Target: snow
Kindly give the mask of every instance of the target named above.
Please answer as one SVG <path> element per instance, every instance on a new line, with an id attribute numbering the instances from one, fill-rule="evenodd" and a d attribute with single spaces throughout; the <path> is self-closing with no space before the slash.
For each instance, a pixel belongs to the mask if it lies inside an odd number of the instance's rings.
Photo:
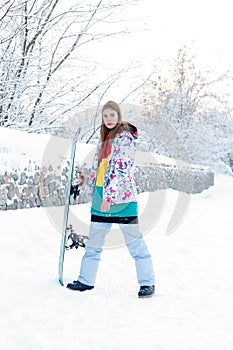
<path id="1" fill-rule="evenodd" d="M 0 127 L 0 172 L 7 171 L 11 171 L 15 168 L 22 168 L 27 166 L 30 160 L 35 163 L 44 163 L 48 161 L 52 162 L 56 165 L 67 156 L 71 144 L 71 140 L 45 134 L 35 134 L 8 128 Z M 138 151 L 136 155 L 136 161 L 140 164 L 146 164 L 150 163 L 157 164 L 164 164 L 172 166 L 175 165 L 181 167 L 186 167 L 190 168 L 190 164 L 180 160 L 178 161 L 166 156 L 156 154 L 149 152 L 144 152 Z M 86 161 L 90 162 L 93 157 L 93 151 L 96 146 L 92 144 L 78 143 L 78 152 L 76 152 L 76 159 L 80 164 Z M 207 167 L 201 166 L 202 169 L 207 169 Z M 192 168 L 196 167 L 193 163 Z"/>
<path id="2" fill-rule="evenodd" d="M 7 211 L 0 211 L 1 232 L 0 251 L 0 275 L 1 287 L 0 310 L 0 338 L 1 350 L 61 350 L 75 348 L 83 350 L 144 350 L 231 350 L 233 345 L 233 282 L 232 278 L 233 254 L 232 216 L 233 200 L 233 178 L 219 174 L 215 179 L 215 186 L 199 194 L 192 195 L 183 220 L 171 234 L 167 235 L 167 228 L 180 194 L 175 190 L 158 191 L 154 199 L 154 206 L 148 205 L 151 201 L 151 195 L 147 193 L 139 194 L 139 210 L 141 219 L 141 228 L 145 226 L 143 221 L 154 216 L 154 222 L 147 231 L 144 237 L 151 252 L 156 274 L 156 294 L 150 299 L 137 299 L 138 290 L 134 262 L 123 244 L 109 245 L 104 249 L 94 290 L 82 293 L 70 291 L 58 284 L 58 261 L 60 246 L 63 208 L 38 208 Z M 7 168 L 11 166 L 10 159 L 19 165 L 23 155 L 36 159 L 36 155 L 41 158 L 51 139 L 47 136 L 36 135 L 17 138 L 17 132 L 0 128 L 1 169 L 8 158 Z M 65 284 L 77 278 L 84 249 L 67 251 L 64 270 L 64 280 Z M 90 219 L 89 204 L 72 206 L 71 211 L 72 215 L 78 218 L 78 228 L 82 234 L 87 234 Z M 80 157 L 85 157 L 85 147 L 80 145 Z M 161 206 L 161 197 L 164 201 L 160 212 L 156 208 Z M 142 216 L 146 210 L 148 215 Z"/>
<path id="3" fill-rule="evenodd" d="M 225 176 L 218 176 L 215 182 L 215 186 L 200 194 L 193 196 L 184 220 L 173 234 L 166 236 L 166 229 L 177 195 L 176 191 L 170 190 L 166 191 L 166 201 L 163 212 L 154 228 L 144 236 L 152 255 L 156 274 L 156 294 L 152 299 L 137 299 L 138 289 L 133 261 L 124 247 L 104 250 L 94 290 L 82 293 L 73 292 L 58 284 L 57 273 L 60 238 L 60 233 L 45 209 L 39 208 L 0 212 L 0 217 L 2 230 L 0 264 L 1 295 L 0 302 L 0 340 L 1 348 L 7 350 L 47 350 L 75 348 L 85 350 L 93 349 L 98 350 L 142 349 L 159 350 L 207 350 L 232 349 L 233 341 L 232 329 L 233 323 L 233 281 L 231 277 L 233 261 L 232 211 L 233 197 L 233 179 Z M 76 279 L 84 249 L 66 252 L 65 283 Z M 79 205 L 72 209 L 88 222 L 89 209 L 87 205 Z M 139 207 L 145 207 L 146 195 L 139 195 Z"/>
<path id="4" fill-rule="evenodd" d="M 49 135 L 50 134 L 37 134 L 6 128 L 0 127 L 0 173 L 6 171 L 11 171 L 17 168 L 23 169 L 21 168 L 28 166 L 29 161 L 39 164 L 47 165 L 48 162 L 53 163 L 55 166 L 61 163 L 61 159 L 67 158 L 71 144 L 71 140 Z M 86 155 L 93 150 L 94 146 L 81 143 L 78 143 L 79 151 L 77 155 L 77 161 L 81 163 L 83 162 Z"/>

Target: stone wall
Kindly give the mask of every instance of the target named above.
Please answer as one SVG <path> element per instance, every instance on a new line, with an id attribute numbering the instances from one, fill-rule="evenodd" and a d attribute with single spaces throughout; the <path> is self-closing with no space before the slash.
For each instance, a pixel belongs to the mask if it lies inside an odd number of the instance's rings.
<path id="1" fill-rule="evenodd" d="M 161 189 L 168 189 L 170 188 L 182 192 L 195 194 L 196 193 L 200 193 L 204 190 L 214 185 L 214 172 L 206 168 L 195 167 L 179 168 L 170 165 L 166 165 L 152 164 L 154 165 L 140 167 L 136 167 L 136 171 L 135 175 L 136 181 L 138 188 L 138 192 L 155 191 Z"/>
<path id="2" fill-rule="evenodd" d="M 15 170 L 11 172 L 0 173 L 0 210 L 11 210 L 27 208 L 40 207 L 57 206 L 64 205 L 65 201 L 65 189 L 68 173 L 68 164 L 62 169 L 60 168 L 54 169 L 51 165 L 46 168 L 40 169 L 40 165 L 34 165 L 32 169 L 31 162 L 28 167 L 22 170 Z M 208 188 L 214 185 L 214 173 L 208 169 L 195 167 L 177 169 L 175 166 L 156 164 L 141 166 L 136 166 L 135 177 L 138 193 L 170 188 L 187 193 L 199 193 Z M 71 199 L 72 204 L 83 203 L 87 202 L 86 189 L 86 185 L 80 186 L 80 195 L 75 201 Z M 79 171 L 88 176 L 90 169 L 84 168 Z"/>

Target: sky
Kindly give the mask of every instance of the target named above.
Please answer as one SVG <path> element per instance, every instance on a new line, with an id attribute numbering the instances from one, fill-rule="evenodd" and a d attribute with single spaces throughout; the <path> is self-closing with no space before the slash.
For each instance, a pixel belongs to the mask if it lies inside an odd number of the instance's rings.
<path id="1" fill-rule="evenodd" d="M 137 6 L 132 6 L 126 14 L 126 18 L 129 19 L 129 28 L 133 29 L 129 35 L 111 38 L 105 42 L 99 52 L 95 52 L 96 57 L 100 57 L 105 67 L 119 65 L 123 65 L 129 62 L 137 67 L 136 71 L 138 75 L 145 75 L 150 73 L 153 69 L 153 63 L 156 57 L 167 59 L 175 57 L 179 49 L 185 45 L 190 48 L 196 56 L 196 61 L 198 65 L 205 70 L 209 70 L 220 74 L 228 70 L 233 74 L 233 52 L 231 43 L 232 39 L 233 25 L 232 19 L 231 0 L 225 0 L 220 1 L 212 0 L 198 0 L 194 1 L 176 0 L 159 0 L 155 1 L 151 0 L 140 0 Z"/>
<path id="2" fill-rule="evenodd" d="M 218 68 L 222 66 L 233 69 L 233 52 L 231 43 L 231 39 L 233 28 L 233 24 L 231 16 L 231 1 L 227 0 L 220 1 L 202 0 L 191 1 L 179 0 L 174 1 L 170 0 L 141 0 L 135 12 L 138 12 L 138 16 L 142 18 L 141 23 L 144 22 L 149 30 L 138 35 L 138 39 L 140 42 L 140 50 L 151 56 L 162 55 L 173 55 L 181 45 L 186 44 L 194 47 L 201 61 L 205 64 L 210 64 L 210 66 Z"/>
<path id="3" fill-rule="evenodd" d="M 140 6 L 140 13 L 144 16 L 149 28 L 151 28 L 151 33 L 159 47 L 162 51 L 172 49 L 177 45 L 194 40 L 207 54 L 210 50 L 215 52 L 226 51 L 229 47 L 229 41 L 232 32 L 231 9 L 231 2 L 227 0 L 219 1 L 208 0 L 202 1 L 198 0 L 194 1 L 175 0 L 177 1 L 165 0 L 161 1 L 143 0 Z"/>

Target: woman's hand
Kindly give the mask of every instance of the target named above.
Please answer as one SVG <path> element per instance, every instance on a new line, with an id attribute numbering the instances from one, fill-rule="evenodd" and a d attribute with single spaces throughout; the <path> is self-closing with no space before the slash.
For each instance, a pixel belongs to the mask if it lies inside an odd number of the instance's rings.
<path id="1" fill-rule="evenodd" d="M 103 200 L 101 206 L 101 212 L 106 212 L 110 210 L 111 203 L 110 203 L 105 200 Z"/>

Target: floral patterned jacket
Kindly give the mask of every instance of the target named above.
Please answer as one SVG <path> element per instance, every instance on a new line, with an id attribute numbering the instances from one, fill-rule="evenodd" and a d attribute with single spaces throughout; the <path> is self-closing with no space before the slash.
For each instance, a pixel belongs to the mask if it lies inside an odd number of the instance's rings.
<path id="1" fill-rule="evenodd" d="M 132 132 L 127 132 L 126 130 L 116 135 L 116 136 L 112 143 L 110 159 L 108 165 L 104 180 L 103 193 L 103 199 L 109 202 L 113 205 L 122 203 L 137 202 L 137 192 L 134 180 L 134 160 L 136 149 L 138 143 L 137 128 L 131 124 Z M 88 185 L 88 191 L 89 195 L 93 194 L 95 187 L 96 179 L 98 168 L 98 153 L 100 148 L 100 144 L 98 144 L 93 161 L 91 172 Z"/>

